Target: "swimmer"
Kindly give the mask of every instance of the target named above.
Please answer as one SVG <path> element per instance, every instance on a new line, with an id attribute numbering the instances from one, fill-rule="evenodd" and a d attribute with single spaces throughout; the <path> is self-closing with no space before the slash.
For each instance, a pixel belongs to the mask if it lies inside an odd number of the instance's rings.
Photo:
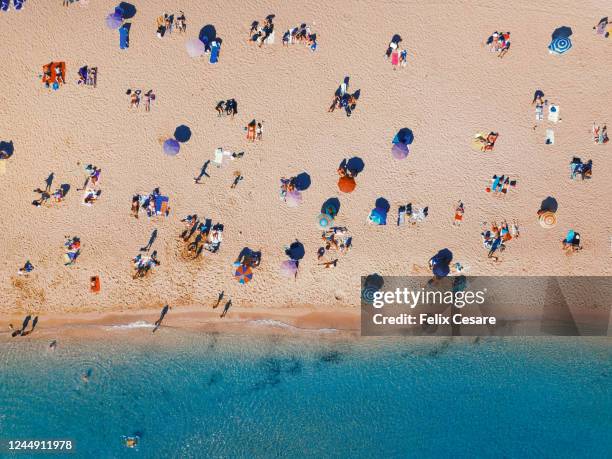
<path id="1" fill-rule="evenodd" d="M 49 348 L 51 351 L 55 351 L 55 350 L 57 346 L 57 342 L 58 341 L 54 340 L 49 344 Z"/>

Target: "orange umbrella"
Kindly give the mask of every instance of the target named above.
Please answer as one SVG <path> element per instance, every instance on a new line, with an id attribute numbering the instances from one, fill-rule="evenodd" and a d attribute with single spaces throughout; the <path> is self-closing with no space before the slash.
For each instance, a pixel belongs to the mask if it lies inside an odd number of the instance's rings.
<path id="1" fill-rule="evenodd" d="M 346 193 L 350 193 L 351 192 L 355 189 L 356 185 L 355 179 L 351 177 L 345 176 L 344 176 L 339 179 L 338 184 L 339 190 Z"/>

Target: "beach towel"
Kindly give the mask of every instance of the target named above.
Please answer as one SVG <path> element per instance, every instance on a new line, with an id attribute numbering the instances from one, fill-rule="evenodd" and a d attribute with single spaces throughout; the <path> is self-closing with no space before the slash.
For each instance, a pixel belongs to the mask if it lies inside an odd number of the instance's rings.
<path id="1" fill-rule="evenodd" d="M 168 205 L 169 199 L 167 196 L 157 195 L 155 198 L 155 210 L 158 215 L 166 214 L 168 210 Z"/>
<path id="2" fill-rule="evenodd" d="M 555 123 L 559 122 L 559 106 L 554 104 L 549 105 L 548 121 Z"/>
<path id="3" fill-rule="evenodd" d="M 252 141 L 256 140 L 255 139 L 255 137 L 256 125 L 254 124 L 250 125 L 248 125 L 247 132 L 247 140 Z"/>
<path id="4" fill-rule="evenodd" d="M 545 142 L 547 145 L 551 145 L 555 143 L 555 139 L 554 130 L 551 128 L 547 128 L 546 131 L 546 138 Z"/>
<path id="5" fill-rule="evenodd" d="M 125 49 L 129 48 L 129 24 L 124 24 L 124 25 L 120 27 L 119 31 L 120 45 L 120 49 Z"/>
<path id="6" fill-rule="evenodd" d="M 223 164 L 223 158 L 224 154 L 222 149 L 221 148 L 217 148 L 215 151 L 215 155 L 213 161 L 212 161 L 217 167 L 221 167 Z"/>
<path id="7" fill-rule="evenodd" d="M 399 52 L 395 51 L 393 51 L 391 55 L 391 62 L 393 66 L 398 66 L 399 64 Z"/>
<path id="8" fill-rule="evenodd" d="M 92 276 L 90 279 L 90 289 L 92 293 L 99 293 L 101 288 L 100 284 L 100 280 L 98 276 Z"/>
<path id="9" fill-rule="evenodd" d="M 566 237 L 565 240 L 566 243 L 572 243 L 572 242 L 574 239 L 575 234 L 574 230 L 571 230 L 571 228 L 568 232 Z"/>
<path id="10" fill-rule="evenodd" d="M 535 110 L 536 116 L 536 121 L 542 121 L 544 116 L 544 109 L 542 105 L 537 105 Z"/>
<path id="11" fill-rule="evenodd" d="M 220 50 L 220 46 L 217 41 L 213 41 L 211 45 L 211 50 L 209 63 L 214 64 L 218 62 L 218 59 Z"/>

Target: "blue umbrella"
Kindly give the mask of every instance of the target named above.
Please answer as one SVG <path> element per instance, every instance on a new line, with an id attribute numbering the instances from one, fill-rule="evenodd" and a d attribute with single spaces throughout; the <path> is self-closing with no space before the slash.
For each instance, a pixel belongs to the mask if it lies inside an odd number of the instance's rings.
<path id="1" fill-rule="evenodd" d="M 180 148 L 180 144 L 174 139 L 167 139 L 164 143 L 163 145 L 163 149 L 164 153 L 170 156 L 176 156 L 179 152 Z"/>
<path id="2" fill-rule="evenodd" d="M 116 13 L 109 14 L 106 18 L 106 24 L 108 28 L 113 30 L 117 29 L 122 25 L 123 21 L 123 20 L 122 16 L 118 14 L 115 12 Z"/>
<path id="3" fill-rule="evenodd" d="M 558 54 L 562 54 L 566 52 L 573 46 L 569 37 L 563 37 L 561 38 L 554 38 L 548 47 L 551 53 Z"/>
<path id="4" fill-rule="evenodd" d="M 377 207 L 371 211 L 369 218 L 372 222 L 378 225 L 386 225 L 387 213 L 384 209 Z"/>

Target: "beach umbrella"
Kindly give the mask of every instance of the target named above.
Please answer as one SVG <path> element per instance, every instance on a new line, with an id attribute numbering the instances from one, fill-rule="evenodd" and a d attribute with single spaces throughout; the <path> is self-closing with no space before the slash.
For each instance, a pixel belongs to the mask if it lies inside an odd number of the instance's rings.
<path id="1" fill-rule="evenodd" d="M 377 207 L 371 211 L 369 218 L 372 222 L 378 225 L 386 225 L 387 213 L 384 209 Z"/>
<path id="2" fill-rule="evenodd" d="M 294 277 L 298 270 L 298 265 L 297 261 L 293 260 L 286 260 L 282 262 L 280 266 L 280 270 L 281 274 L 287 277 Z"/>
<path id="3" fill-rule="evenodd" d="M 317 217 L 317 222 L 320 228 L 322 229 L 326 229 L 332 226 L 333 222 L 333 219 L 328 214 L 322 213 Z"/>
<path id="4" fill-rule="evenodd" d="M 551 228 L 555 226 L 557 221 L 556 220 L 556 214 L 550 211 L 548 211 L 540 214 L 539 219 L 540 225 L 545 228 Z"/>
<path id="5" fill-rule="evenodd" d="M 339 178 L 338 185 L 339 190 L 346 193 L 350 193 L 355 189 L 356 185 L 355 179 L 352 177 L 344 176 Z"/>
<path id="6" fill-rule="evenodd" d="M 106 18 L 106 26 L 110 29 L 115 30 L 120 28 L 123 22 L 123 19 L 121 15 L 117 14 L 117 12 L 109 14 Z"/>
<path id="7" fill-rule="evenodd" d="M 234 274 L 234 276 L 238 281 L 239 283 L 244 284 L 245 284 L 251 280 L 253 276 L 253 273 L 251 267 L 243 265 L 240 265 L 236 270 Z"/>
<path id="8" fill-rule="evenodd" d="M 447 277 L 450 272 L 450 268 L 448 264 L 434 264 L 433 267 L 432 271 L 435 276 L 440 277 Z"/>
<path id="9" fill-rule="evenodd" d="M 285 198 L 286 201 L 289 207 L 296 207 L 300 205 L 302 201 L 303 200 L 302 195 L 299 191 L 295 190 L 287 192 Z"/>
<path id="10" fill-rule="evenodd" d="M 391 152 L 393 157 L 396 159 L 400 160 L 404 159 L 408 156 L 409 150 L 407 145 L 402 143 L 398 143 L 393 145 Z"/>
<path id="11" fill-rule="evenodd" d="M 204 55 L 205 51 L 205 45 L 201 40 L 197 39 L 193 39 L 186 42 L 186 49 L 189 56 L 193 58 L 198 57 Z"/>
<path id="12" fill-rule="evenodd" d="M 167 139 L 164 143 L 163 145 L 163 149 L 164 153 L 170 156 L 176 156 L 179 152 L 180 148 L 180 144 L 174 139 Z"/>
<path id="13" fill-rule="evenodd" d="M 548 48 L 551 54 L 562 54 L 566 52 L 573 46 L 569 37 L 563 37 L 561 38 L 557 38 L 553 39 Z"/>

